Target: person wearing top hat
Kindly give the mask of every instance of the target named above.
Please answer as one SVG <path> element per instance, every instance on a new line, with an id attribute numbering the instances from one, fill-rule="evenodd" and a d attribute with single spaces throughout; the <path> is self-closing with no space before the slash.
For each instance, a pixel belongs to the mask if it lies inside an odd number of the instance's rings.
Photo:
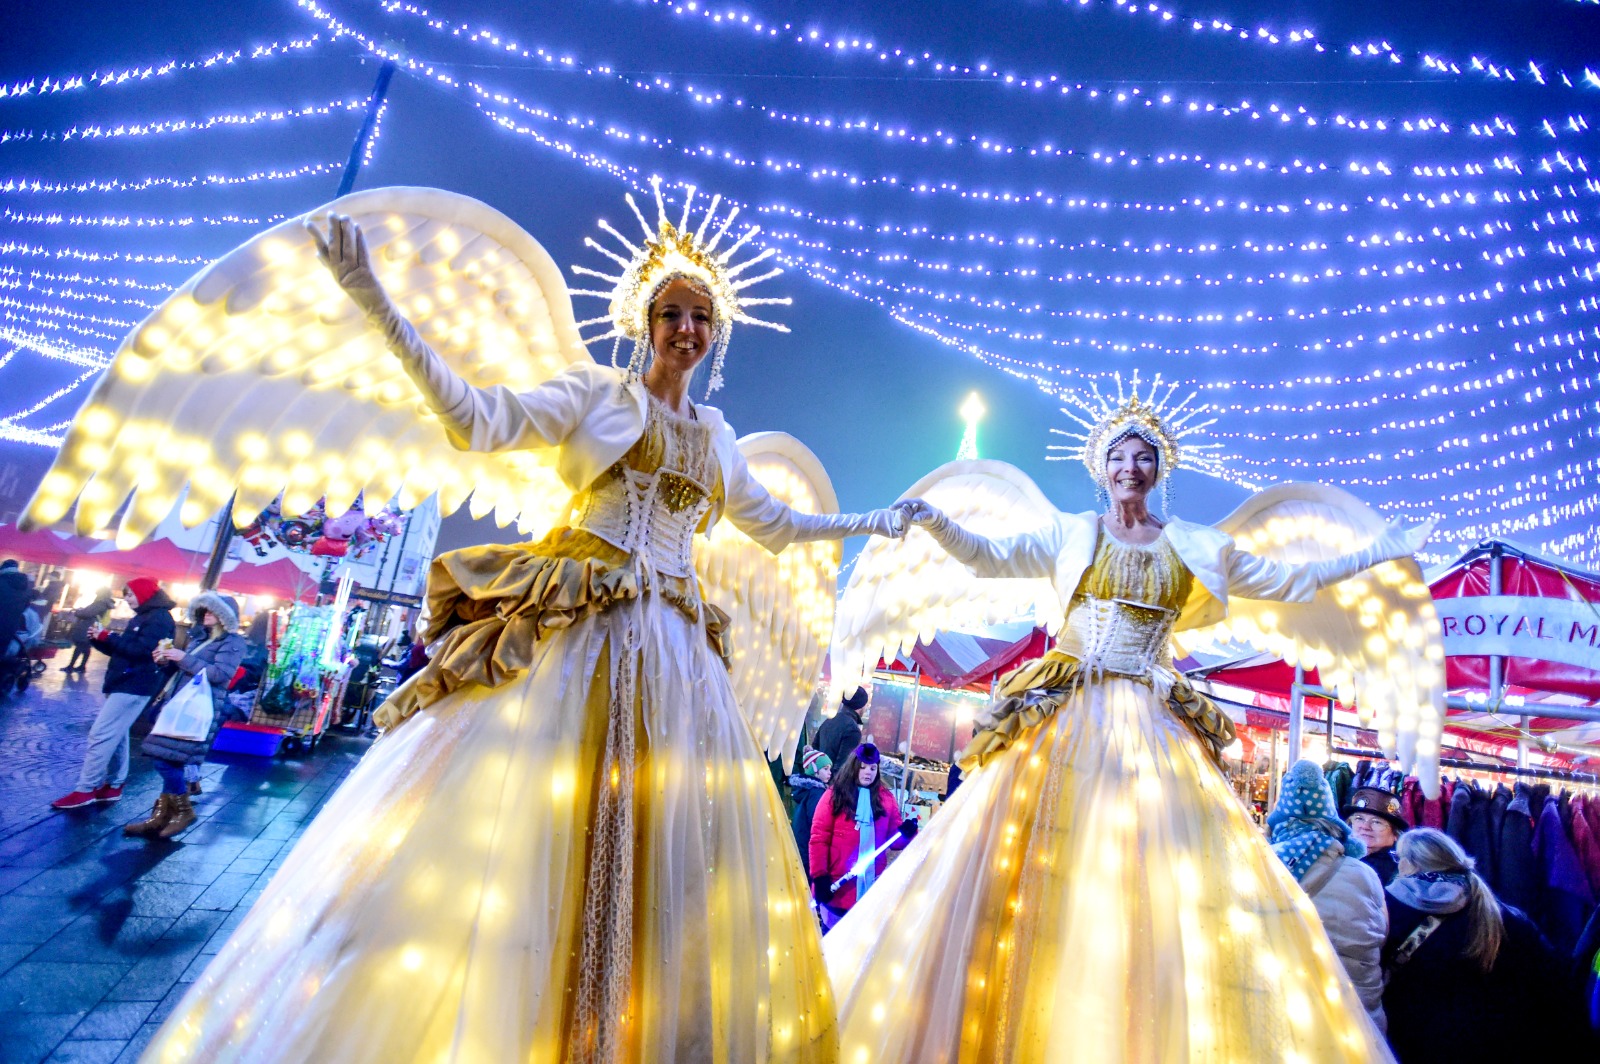
<path id="1" fill-rule="evenodd" d="M 1376 872 L 1385 887 L 1398 875 L 1398 860 L 1394 851 L 1400 835 L 1411 828 L 1400 814 L 1401 804 L 1399 797 L 1391 792 L 1372 787 L 1362 787 L 1354 791 L 1349 802 L 1341 811 L 1353 834 L 1367 845 L 1367 855 L 1362 860 Z"/>

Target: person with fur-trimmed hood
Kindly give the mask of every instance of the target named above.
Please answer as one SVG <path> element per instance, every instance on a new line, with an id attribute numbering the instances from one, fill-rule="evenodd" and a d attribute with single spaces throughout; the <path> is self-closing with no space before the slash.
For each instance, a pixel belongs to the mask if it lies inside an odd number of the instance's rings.
<path id="1" fill-rule="evenodd" d="M 799 771 L 789 777 L 790 791 L 794 801 L 792 823 L 802 864 L 809 875 L 810 841 L 811 829 L 817 805 L 831 782 L 832 762 L 828 755 L 816 749 L 806 749 L 800 760 Z"/>
<path id="2" fill-rule="evenodd" d="M 169 686 L 172 691 L 203 671 L 210 686 L 213 707 L 212 724 L 205 740 L 190 740 L 151 734 L 142 742 L 141 751 L 155 759 L 164 785 L 149 819 L 125 825 L 124 832 L 131 836 L 171 838 L 190 826 L 196 818 L 185 777 L 185 767 L 204 762 L 223 718 L 227 689 L 247 651 L 247 642 L 238 632 L 239 612 L 236 600 L 209 590 L 193 597 L 189 605 L 191 624 L 187 648 L 159 648 L 152 655 L 158 664 L 175 666 L 176 672 Z"/>

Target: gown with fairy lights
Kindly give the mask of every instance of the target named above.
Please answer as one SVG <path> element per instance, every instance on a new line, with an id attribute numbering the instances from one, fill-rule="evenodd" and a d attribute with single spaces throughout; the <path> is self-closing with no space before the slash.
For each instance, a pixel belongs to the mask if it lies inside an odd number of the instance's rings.
<path id="1" fill-rule="evenodd" d="M 1225 717 L 1172 670 L 1168 638 L 1195 580 L 1174 547 L 1172 526 L 1149 546 L 1124 545 L 1099 528 L 1091 564 L 1076 587 L 1057 648 L 1005 677 L 962 762 L 972 773 L 919 837 L 825 940 L 823 948 L 839 1002 L 842 1059 L 887 1064 L 1301 1061 L 1369 1063 L 1390 1059 L 1306 898 L 1229 789 L 1212 757 L 1233 734 Z"/>
<path id="2" fill-rule="evenodd" d="M 837 1049 L 834 1012 L 805 880 L 767 764 L 735 700 L 723 657 L 724 614 L 702 599 L 690 555 L 691 539 L 725 489 L 708 424 L 675 416 L 651 398 L 639 442 L 574 501 L 571 520 L 538 543 L 470 548 L 440 557 L 429 580 L 430 614 L 459 620 L 458 633 L 405 692 L 414 715 L 375 745 L 311 825 L 269 887 L 149 1046 L 146 1061 L 531 1062 L 832 1062 Z"/>

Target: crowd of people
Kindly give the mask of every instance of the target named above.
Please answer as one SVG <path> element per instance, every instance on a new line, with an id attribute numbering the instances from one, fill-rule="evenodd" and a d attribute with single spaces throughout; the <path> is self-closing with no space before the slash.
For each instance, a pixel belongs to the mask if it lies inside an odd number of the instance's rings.
<path id="1" fill-rule="evenodd" d="M 181 633 L 173 612 L 179 605 L 156 579 L 129 578 L 119 596 L 129 615 L 115 630 L 106 624 L 119 600 L 108 588 L 97 591 L 91 600 L 66 611 L 72 619 L 66 636 L 74 651 L 61 670 L 67 678 L 84 676 L 95 651 L 107 658 L 101 685 L 102 701 L 91 726 L 74 788 L 50 804 L 61 811 L 119 803 L 130 772 L 131 732 L 141 716 L 154 715 L 154 722 L 139 748 L 153 760 L 164 784 L 150 817 L 124 826 L 126 835 L 170 840 L 192 825 L 197 818 L 190 799 L 201 792 L 201 768 L 224 721 L 244 718 L 241 708 L 260 680 L 264 651 L 240 633 L 240 607 L 234 598 L 206 590 L 187 603 L 188 625 L 183 647 L 176 645 Z M 0 632 L 9 643 L 8 659 L 39 643 L 50 614 L 51 594 L 41 594 L 14 560 L 0 561 Z M 190 682 L 203 675 L 205 682 L 198 725 L 179 731 L 164 726 L 162 712 Z"/>
<path id="2" fill-rule="evenodd" d="M 1373 787 L 1356 788 L 1341 808 L 1321 766 L 1301 760 L 1290 767 L 1268 822 L 1273 848 L 1309 897 L 1342 964 L 1400 1064 L 1518 1059 L 1528 1051 L 1531 1029 L 1543 1045 L 1595 1048 L 1590 1013 L 1595 991 L 1591 976 L 1600 944 L 1600 909 L 1590 912 L 1588 938 L 1569 953 L 1557 949 L 1528 914 L 1498 898 L 1462 845 L 1439 828 L 1410 825 L 1403 816 L 1401 796 Z"/>
<path id="3" fill-rule="evenodd" d="M 1352 781 L 1348 768 L 1300 761 L 1288 769 L 1267 825 L 1273 850 L 1306 894 L 1366 1011 L 1402 1064 L 1504 1058 L 1526 1047 L 1526 1025 L 1535 1017 L 1543 1037 L 1587 1045 L 1600 1011 L 1594 968 L 1600 948 L 1600 912 L 1591 905 L 1587 922 L 1569 954 L 1520 908 L 1498 897 L 1478 862 L 1451 834 L 1470 835 L 1464 812 L 1482 792 L 1457 782 L 1453 833 L 1409 821 L 1423 806 L 1404 784 L 1366 769 Z M 154 759 L 164 785 L 149 818 L 126 825 L 127 835 L 170 840 L 193 823 L 198 771 L 222 722 L 230 717 L 229 692 L 239 678 L 251 646 L 239 631 L 239 605 L 230 597 L 207 591 L 190 600 L 187 648 L 174 648 L 176 603 L 155 580 L 130 579 L 120 595 L 133 616 L 116 632 L 103 624 L 117 603 L 107 589 L 71 612 L 74 654 L 62 671 L 81 675 L 92 650 L 107 656 L 102 706 L 91 729 L 76 789 L 52 804 L 61 810 L 119 801 L 129 770 L 129 729 L 138 717 L 194 677 L 205 675 L 214 701 L 211 728 L 203 738 L 148 735 L 140 749 Z M 864 737 L 869 692 L 859 688 L 845 695 L 802 752 L 788 782 L 795 842 L 825 934 L 867 894 L 897 851 L 914 839 L 919 821 L 905 815 L 883 775 L 880 749 Z M 20 605 L 13 641 L 41 624 L 27 617 L 37 593 L 13 562 L 0 565 L 0 605 Z M 1500 812 L 1518 820 L 1508 831 L 1532 846 L 1539 820 L 1524 801 Z M 1581 798 L 1577 806 L 1580 846 L 1591 843 Z M 1549 800 L 1550 816 L 1559 820 L 1559 803 Z"/>
<path id="4" fill-rule="evenodd" d="M 1600 910 L 1590 906 L 1587 928 L 1571 951 L 1558 947 L 1530 914 L 1498 897 L 1473 856 L 1444 829 L 1411 823 L 1405 814 L 1418 806 L 1379 785 L 1349 785 L 1349 771 L 1300 760 L 1286 772 L 1267 826 L 1273 850 L 1308 897 L 1365 1010 L 1401 1064 L 1516 1058 L 1528 1046 L 1530 1023 L 1549 1044 L 1600 1048 L 1595 1032 L 1600 1026 Z M 882 776 L 877 746 L 862 740 L 868 693 L 859 689 L 842 697 L 835 715 L 824 720 L 787 780 L 797 849 L 810 881 L 817 916 L 825 934 L 866 894 L 891 858 L 915 833 L 915 817 L 906 818 Z M 1363 768 L 1362 780 L 1392 782 Z M 1537 817 L 1524 830 L 1531 845 Z M 1336 797 L 1334 785 L 1343 781 L 1345 794 Z M 844 750 L 840 763 L 828 751 Z"/>

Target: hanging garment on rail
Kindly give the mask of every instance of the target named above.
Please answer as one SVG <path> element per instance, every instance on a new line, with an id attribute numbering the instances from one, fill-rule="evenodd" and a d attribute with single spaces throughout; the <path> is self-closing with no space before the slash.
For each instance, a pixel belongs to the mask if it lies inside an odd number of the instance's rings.
<path id="1" fill-rule="evenodd" d="M 1550 799 L 1545 802 L 1536 827 L 1533 846 L 1543 884 L 1542 901 L 1537 917 L 1543 931 L 1560 952 L 1566 954 L 1572 951 L 1595 907 L 1595 894 L 1589 884 L 1576 850 L 1563 827 L 1559 800 Z"/>

